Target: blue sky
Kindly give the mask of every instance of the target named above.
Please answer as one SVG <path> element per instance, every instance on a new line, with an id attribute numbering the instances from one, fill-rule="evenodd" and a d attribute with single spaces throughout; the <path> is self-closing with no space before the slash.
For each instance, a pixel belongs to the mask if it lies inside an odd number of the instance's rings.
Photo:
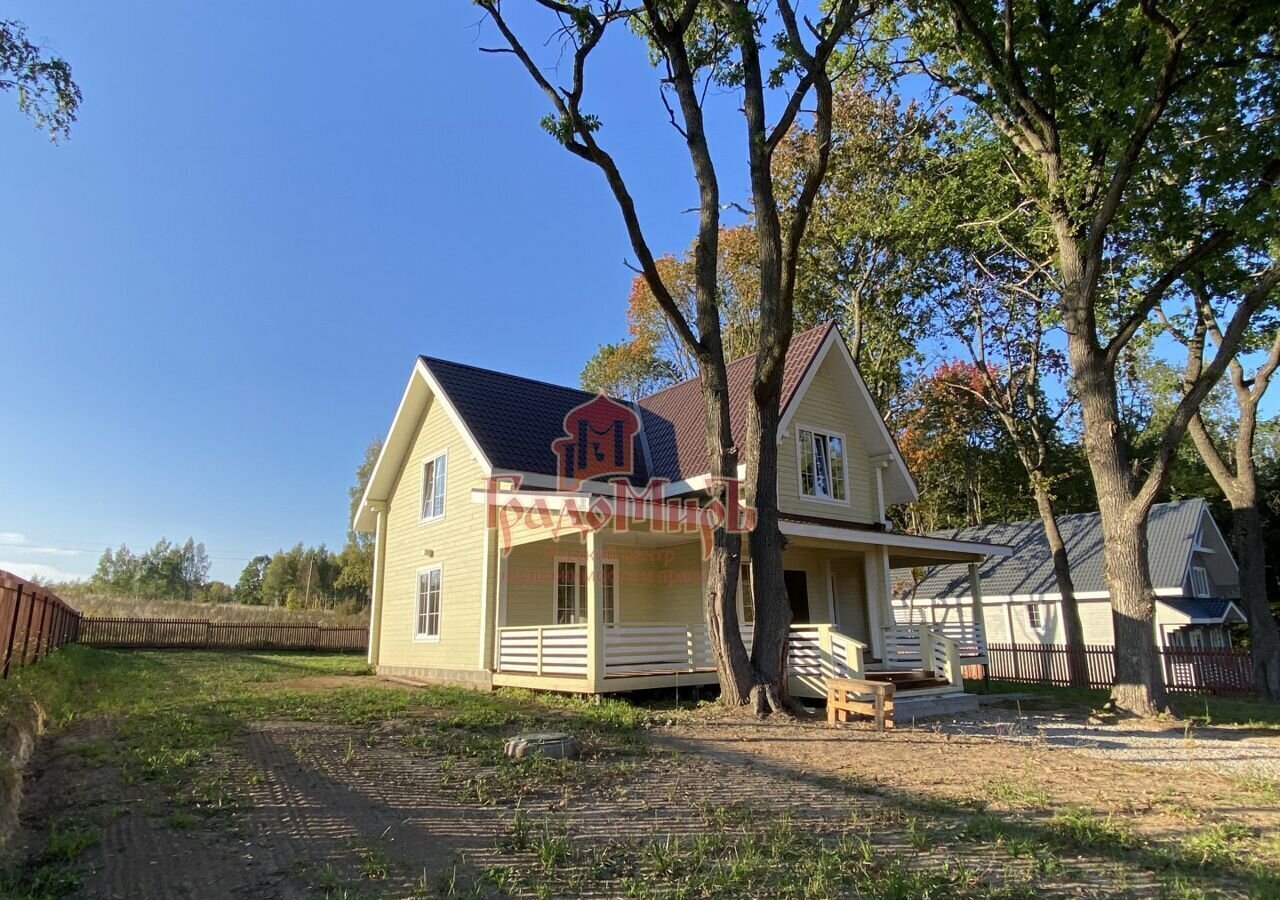
<path id="1" fill-rule="evenodd" d="M 19 113 L 12 95 L 0 95 L 0 171 L 5 173 L 6 214 L 0 220 L 0 334 L 4 335 L 3 404 L 9 434 L 0 437 L 0 568 L 51 575 L 88 575 L 106 545 L 148 546 L 160 537 L 204 540 L 219 578 L 234 581 L 247 557 L 299 541 L 340 546 L 344 536 L 348 485 L 370 437 L 386 430 L 416 353 L 426 353 L 570 384 L 598 343 L 623 337 L 630 254 L 618 213 L 599 174 L 558 147 L 538 126 L 545 103 L 512 58 L 478 52 L 497 37 L 466 0 L 386 3 L 367 8 L 302 2 L 120 5 L 44 1 L 8 3 L 5 12 L 72 64 L 85 101 L 70 141 L 55 147 Z M 640 45 L 625 38 L 603 48 L 593 75 L 607 142 L 625 167 L 657 251 L 678 251 L 689 243 L 696 200 L 683 143 L 667 123 Z M 732 164 L 746 155 L 732 97 L 712 98 L 710 128 L 721 158 Z M 723 196 L 744 198 L 739 166 L 724 164 Z"/>

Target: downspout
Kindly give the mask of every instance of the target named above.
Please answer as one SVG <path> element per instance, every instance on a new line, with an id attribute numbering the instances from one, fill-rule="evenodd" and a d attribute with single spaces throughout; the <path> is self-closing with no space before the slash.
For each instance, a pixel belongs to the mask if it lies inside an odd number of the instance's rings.
<path id="1" fill-rule="evenodd" d="M 376 520 L 374 551 L 371 575 L 371 607 L 367 662 L 376 669 L 380 655 L 380 641 L 383 600 L 385 553 L 386 529 L 385 525 L 386 505 L 384 501 L 373 501 L 368 506 L 375 512 Z"/>

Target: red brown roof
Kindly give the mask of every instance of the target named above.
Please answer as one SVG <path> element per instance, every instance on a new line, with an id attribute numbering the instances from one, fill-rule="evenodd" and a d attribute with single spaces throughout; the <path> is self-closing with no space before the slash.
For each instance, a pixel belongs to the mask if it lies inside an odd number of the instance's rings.
<path id="1" fill-rule="evenodd" d="M 706 450 L 705 418 L 699 378 L 693 378 L 671 386 L 639 400 L 644 428 L 648 438 L 652 474 L 676 481 L 708 473 L 709 468 Z M 782 406 L 785 410 L 834 324 L 825 323 L 793 336 L 785 361 L 782 390 Z M 738 447 L 745 447 L 747 423 L 755 356 L 751 354 L 730 362 L 726 369 L 729 393 L 731 429 Z"/>

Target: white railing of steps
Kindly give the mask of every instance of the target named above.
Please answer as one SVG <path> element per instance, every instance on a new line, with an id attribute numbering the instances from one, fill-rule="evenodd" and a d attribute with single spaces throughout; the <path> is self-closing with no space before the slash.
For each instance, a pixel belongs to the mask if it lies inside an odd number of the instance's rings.
<path id="1" fill-rule="evenodd" d="M 884 647 L 884 666 L 889 669 L 919 669 L 936 677 L 944 679 L 952 685 L 962 685 L 961 658 L 958 642 L 945 634 L 935 625 L 912 624 L 891 626 L 883 629 Z"/>
<path id="2" fill-rule="evenodd" d="M 938 632 L 955 641 L 962 658 L 985 658 L 987 654 L 984 631 L 980 623 L 960 621 L 944 622 L 930 622 L 921 620 L 914 622 L 902 623 L 903 626 L 922 625 L 933 631 Z"/>
<path id="3" fill-rule="evenodd" d="M 714 661 L 705 625 L 615 624 L 604 628 L 605 652 L 605 677 L 714 670 Z M 587 630 L 585 625 L 548 625 L 499 628 L 498 671 L 524 674 L 585 676 L 587 665 Z M 829 677 L 858 677 L 864 672 L 865 645 L 826 624 L 792 626 L 788 646 L 788 665 L 791 676 L 819 682 Z M 742 635 L 749 653 L 752 644 L 753 627 L 743 626 Z"/>

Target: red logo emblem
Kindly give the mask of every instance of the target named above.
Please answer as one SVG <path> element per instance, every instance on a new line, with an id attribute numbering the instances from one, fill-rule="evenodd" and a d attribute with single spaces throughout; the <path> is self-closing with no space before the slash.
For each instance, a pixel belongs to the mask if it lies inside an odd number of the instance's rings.
<path id="1" fill-rule="evenodd" d="M 557 455 L 560 490 L 576 490 L 582 481 L 599 479 L 606 476 L 629 476 L 634 474 L 634 439 L 641 427 L 640 418 L 630 406 L 600 394 L 593 399 L 570 410 L 564 417 L 564 436 L 552 442 L 552 451 Z"/>

